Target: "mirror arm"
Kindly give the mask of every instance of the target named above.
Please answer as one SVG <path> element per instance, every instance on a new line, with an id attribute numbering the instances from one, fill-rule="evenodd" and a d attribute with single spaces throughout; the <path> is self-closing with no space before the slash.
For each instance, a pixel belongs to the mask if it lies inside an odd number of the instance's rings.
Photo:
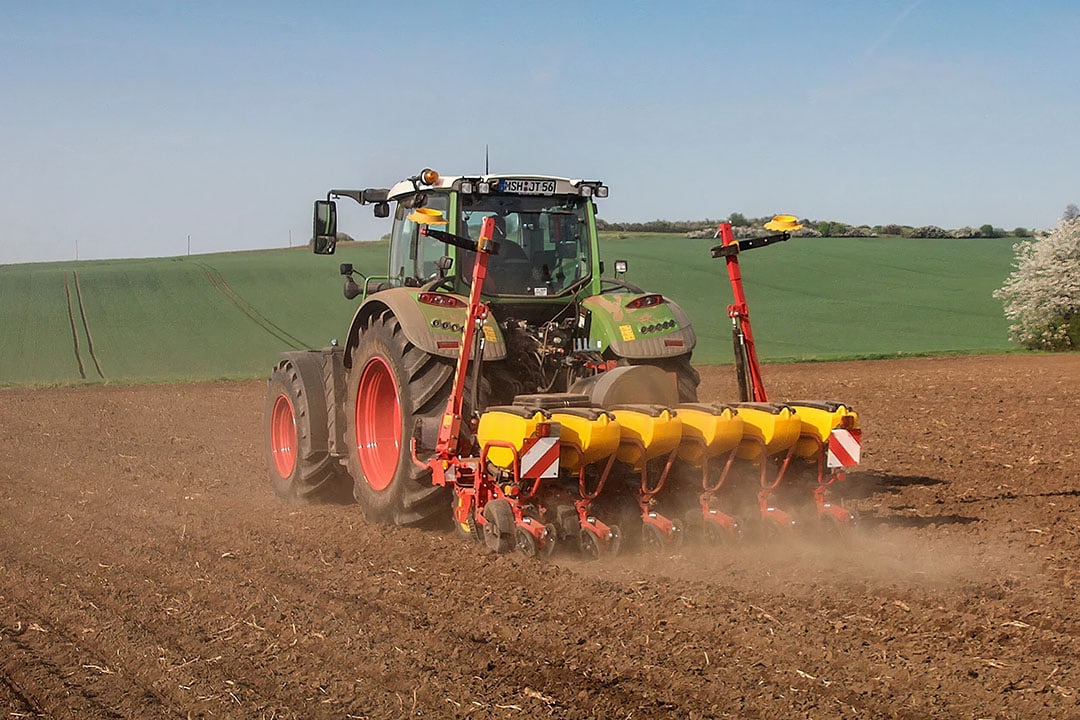
<path id="1" fill-rule="evenodd" d="M 364 204 L 362 197 L 363 191 L 357 190 L 339 190 L 336 189 L 328 191 L 327 196 L 328 201 L 333 198 L 346 197 L 351 198 L 361 205 Z"/>
<path id="2" fill-rule="evenodd" d="M 332 198 L 345 197 L 352 199 L 361 205 L 381 203 L 387 201 L 389 190 L 380 188 L 369 188 L 361 190 L 330 189 L 326 195 L 329 202 Z"/>

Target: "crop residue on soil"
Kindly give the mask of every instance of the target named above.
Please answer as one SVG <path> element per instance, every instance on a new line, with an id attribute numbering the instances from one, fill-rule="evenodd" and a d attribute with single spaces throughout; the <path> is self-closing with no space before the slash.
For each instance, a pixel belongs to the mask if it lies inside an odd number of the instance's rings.
<path id="1" fill-rule="evenodd" d="M 262 382 L 0 391 L 0 423 L 7 441 L 0 459 L 0 706 L 13 717 L 477 717 L 1080 718 L 1080 618 L 1076 617 L 1080 541 L 1080 420 L 1080 356 L 985 356 L 765 367 L 772 396 L 836 398 L 856 405 L 865 428 L 864 463 L 841 490 L 845 504 L 859 512 L 860 527 L 841 538 L 814 527 L 783 537 L 590 563 L 565 554 L 548 563 L 491 555 L 453 534 L 368 526 L 354 506 L 298 507 L 282 505 L 265 485 L 261 437 Z M 729 368 L 705 369 L 702 398 L 724 400 L 735 395 Z"/>

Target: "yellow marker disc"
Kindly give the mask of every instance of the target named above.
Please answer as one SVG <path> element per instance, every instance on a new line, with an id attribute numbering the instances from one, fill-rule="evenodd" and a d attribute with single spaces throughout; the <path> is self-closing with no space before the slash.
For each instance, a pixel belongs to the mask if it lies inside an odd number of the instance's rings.
<path id="1" fill-rule="evenodd" d="M 407 216 L 407 219 L 418 224 L 427 225 L 446 225 L 447 221 L 442 212 L 436 209 L 428 208 L 417 208 Z"/>
<path id="2" fill-rule="evenodd" d="M 765 223 L 764 227 L 769 230 L 782 231 L 787 231 L 791 232 L 799 230 L 803 227 L 795 216 L 789 215 L 777 215 L 770 221 Z"/>

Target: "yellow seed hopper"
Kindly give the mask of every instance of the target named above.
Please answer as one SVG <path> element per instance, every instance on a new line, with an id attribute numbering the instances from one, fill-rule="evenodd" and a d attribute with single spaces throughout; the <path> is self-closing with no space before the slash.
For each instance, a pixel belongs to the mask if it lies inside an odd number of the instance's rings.
<path id="1" fill-rule="evenodd" d="M 551 420 L 561 424 L 560 447 L 560 467 L 574 472 L 581 467 L 607 458 L 618 449 L 621 435 L 620 425 L 613 414 L 598 408 L 578 407 L 551 410 Z"/>
<path id="2" fill-rule="evenodd" d="M 842 402 L 822 401 L 793 401 L 787 404 L 794 408 L 801 424 L 801 436 L 797 443 L 795 452 L 797 456 L 808 459 L 814 459 L 819 454 L 822 444 L 827 444 L 832 430 L 839 427 L 857 428 L 858 414 Z"/>
<path id="3" fill-rule="evenodd" d="M 798 441 L 801 430 L 801 422 L 793 408 L 785 404 L 762 402 L 735 403 L 736 410 L 743 421 L 743 437 L 738 452 L 738 457 L 745 459 L 756 460 L 761 456 L 763 444 L 765 453 L 769 455 L 789 449 Z"/>
<path id="4" fill-rule="evenodd" d="M 548 418 L 542 409 L 517 406 L 496 406 L 487 409 L 480 417 L 477 433 L 478 442 L 482 447 L 496 443 L 488 452 L 487 459 L 495 465 L 508 471 L 513 465 L 515 453 L 520 454 L 525 440 L 534 435 L 538 423 Z M 514 450 L 502 445 L 509 444 Z"/>
<path id="5" fill-rule="evenodd" d="M 682 423 L 676 412 L 660 405 L 640 404 L 615 405 L 611 410 L 621 427 L 621 442 L 616 456 L 619 460 L 636 468 L 651 459 L 669 454 L 678 447 L 682 436 Z"/>
<path id="6" fill-rule="evenodd" d="M 688 403 L 677 406 L 676 410 L 682 422 L 682 441 L 679 448 L 679 458 L 696 466 L 701 466 L 704 460 L 728 452 L 740 442 L 743 436 L 743 420 L 737 410 L 727 405 L 704 403 Z"/>

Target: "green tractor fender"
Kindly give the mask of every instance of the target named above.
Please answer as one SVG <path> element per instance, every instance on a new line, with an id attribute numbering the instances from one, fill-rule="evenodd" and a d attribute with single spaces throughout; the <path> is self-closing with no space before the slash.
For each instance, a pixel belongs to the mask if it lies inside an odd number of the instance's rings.
<path id="1" fill-rule="evenodd" d="M 350 324 L 344 358 L 347 367 L 351 362 L 352 352 L 359 342 L 360 336 L 370 319 L 388 311 L 397 318 L 406 337 L 411 343 L 429 354 L 454 359 L 459 355 L 463 328 L 467 314 L 466 299 L 458 294 L 429 292 L 413 287 L 397 287 L 383 290 L 367 298 L 357 310 Z M 504 338 L 495 320 L 490 316 L 485 320 L 482 331 L 485 339 L 484 360 L 500 360 L 506 357 L 506 346 Z"/>
<path id="2" fill-rule="evenodd" d="M 583 299 L 582 304 L 591 312 L 590 338 L 594 345 L 599 341 L 599 350 L 630 360 L 640 360 L 688 355 L 696 345 L 696 337 L 689 318 L 683 309 L 670 299 L 657 294 L 620 292 L 598 295 Z"/>

